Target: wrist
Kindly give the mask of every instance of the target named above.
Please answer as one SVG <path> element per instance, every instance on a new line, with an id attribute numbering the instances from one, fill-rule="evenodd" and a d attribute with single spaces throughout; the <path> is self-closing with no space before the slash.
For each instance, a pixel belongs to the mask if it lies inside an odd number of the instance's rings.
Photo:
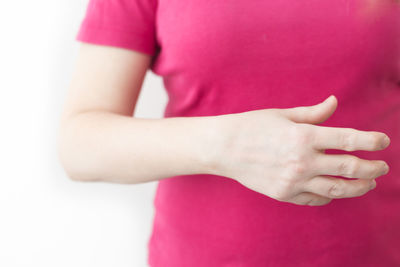
<path id="1" fill-rule="evenodd" d="M 216 116 L 212 116 L 204 117 L 204 123 L 202 126 L 203 131 L 202 134 L 202 142 L 200 142 L 200 160 L 203 169 L 202 173 L 216 175 L 222 175 L 223 165 L 224 161 L 226 161 L 227 152 L 229 145 L 229 134 L 227 119 L 226 121 L 227 116 L 223 115 Z"/>

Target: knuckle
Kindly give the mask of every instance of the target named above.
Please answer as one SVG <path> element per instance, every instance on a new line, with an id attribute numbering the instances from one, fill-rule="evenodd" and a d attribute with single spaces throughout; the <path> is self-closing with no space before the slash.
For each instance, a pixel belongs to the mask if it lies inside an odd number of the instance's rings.
<path id="1" fill-rule="evenodd" d="M 338 182 L 336 182 L 330 187 L 329 191 L 329 195 L 335 197 L 340 197 L 344 195 L 344 189 L 342 183 L 341 184 L 338 180 Z"/>
<path id="2" fill-rule="evenodd" d="M 279 201 L 287 201 L 288 199 L 286 196 L 281 194 L 282 193 L 275 192 L 272 196 L 273 198 Z"/>
<path id="3" fill-rule="evenodd" d="M 295 160 L 296 161 L 291 162 L 288 166 L 289 178 L 293 180 L 302 175 L 306 172 L 307 168 L 302 158 L 300 157 Z"/>
<path id="4" fill-rule="evenodd" d="M 339 173 L 340 174 L 344 176 L 348 171 L 348 162 L 346 161 L 344 161 L 340 163 L 338 167 Z"/>
<path id="5" fill-rule="evenodd" d="M 351 178 L 354 178 L 359 170 L 360 168 L 360 161 L 354 158 L 353 158 L 349 160 L 349 167 L 350 165 L 349 169 L 348 174 Z"/>
<path id="6" fill-rule="evenodd" d="M 309 143 L 311 138 L 311 132 L 308 128 L 306 124 L 303 124 L 299 123 L 295 125 L 294 125 L 292 129 L 293 140 L 297 146 L 303 146 Z"/>
<path id="7" fill-rule="evenodd" d="M 304 175 L 307 171 L 309 169 L 308 156 L 306 153 L 301 152 L 297 152 L 287 157 L 285 164 L 285 169 L 284 174 L 285 178 L 295 180 Z"/>
<path id="8" fill-rule="evenodd" d="M 291 180 L 282 179 L 284 180 L 280 180 L 280 183 L 278 187 L 275 191 L 274 194 L 274 198 L 281 201 L 285 201 L 289 199 L 292 195 L 292 182 L 289 181 Z"/>
<path id="9" fill-rule="evenodd" d="M 339 170 L 342 175 L 353 179 L 359 169 L 360 167 L 360 161 L 355 158 L 351 156 L 349 156 L 345 161 L 341 162 L 339 166 Z"/>
<path id="10" fill-rule="evenodd" d="M 343 149 L 347 151 L 352 151 L 354 147 L 354 136 L 351 134 L 347 132 L 345 132 L 340 135 L 340 144 L 341 144 Z"/>

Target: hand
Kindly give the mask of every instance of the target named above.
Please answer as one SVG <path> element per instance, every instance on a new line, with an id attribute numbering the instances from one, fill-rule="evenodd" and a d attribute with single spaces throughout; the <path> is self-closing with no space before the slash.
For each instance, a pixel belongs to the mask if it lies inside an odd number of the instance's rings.
<path id="1" fill-rule="evenodd" d="M 220 115 L 224 135 L 223 154 L 222 160 L 218 161 L 215 174 L 234 179 L 246 187 L 280 201 L 303 205 L 319 206 L 328 204 L 334 198 L 347 198 L 361 196 L 376 186 L 375 178 L 387 173 L 389 169 L 388 165 L 382 160 L 365 160 L 349 154 L 329 155 L 325 153 L 325 149 L 336 149 L 348 151 L 362 150 L 373 151 L 385 149 L 389 145 L 390 141 L 386 134 L 374 131 L 362 131 L 350 128 L 343 128 L 319 126 L 315 125 L 324 121 L 333 114 L 337 105 L 337 97 L 331 96 L 319 104 L 285 109 L 272 109 L 256 110 L 233 114 Z M 355 180 L 334 178 L 328 175 L 341 176 L 351 178 L 360 178 Z"/>

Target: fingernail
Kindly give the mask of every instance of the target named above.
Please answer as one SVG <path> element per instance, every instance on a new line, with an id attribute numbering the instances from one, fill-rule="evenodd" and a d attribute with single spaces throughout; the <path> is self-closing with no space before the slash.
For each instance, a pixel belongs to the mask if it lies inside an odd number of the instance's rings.
<path id="1" fill-rule="evenodd" d="M 384 148 L 385 147 L 389 145 L 390 141 L 389 137 L 387 136 L 386 135 L 383 139 L 383 140 L 382 144 Z"/>
<path id="2" fill-rule="evenodd" d="M 389 170 L 389 166 L 385 163 L 384 172 L 383 174 L 387 174 Z"/>

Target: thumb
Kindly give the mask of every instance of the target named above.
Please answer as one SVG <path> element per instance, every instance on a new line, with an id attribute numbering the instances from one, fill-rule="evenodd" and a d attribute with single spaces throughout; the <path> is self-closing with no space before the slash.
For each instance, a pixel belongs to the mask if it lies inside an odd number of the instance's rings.
<path id="1" fill-rule="evenodd" d="M 283 109 L 280 110 L 284 116 L 291 120 L 295 122 L 300 123 L 318 124 L 323 122 L 329 118 L 334 112 L 337 106 L 337 99 L 333 94 L 321 102 L 315 105 L 307 106 L 303 106 L 291 108 Z"/>

